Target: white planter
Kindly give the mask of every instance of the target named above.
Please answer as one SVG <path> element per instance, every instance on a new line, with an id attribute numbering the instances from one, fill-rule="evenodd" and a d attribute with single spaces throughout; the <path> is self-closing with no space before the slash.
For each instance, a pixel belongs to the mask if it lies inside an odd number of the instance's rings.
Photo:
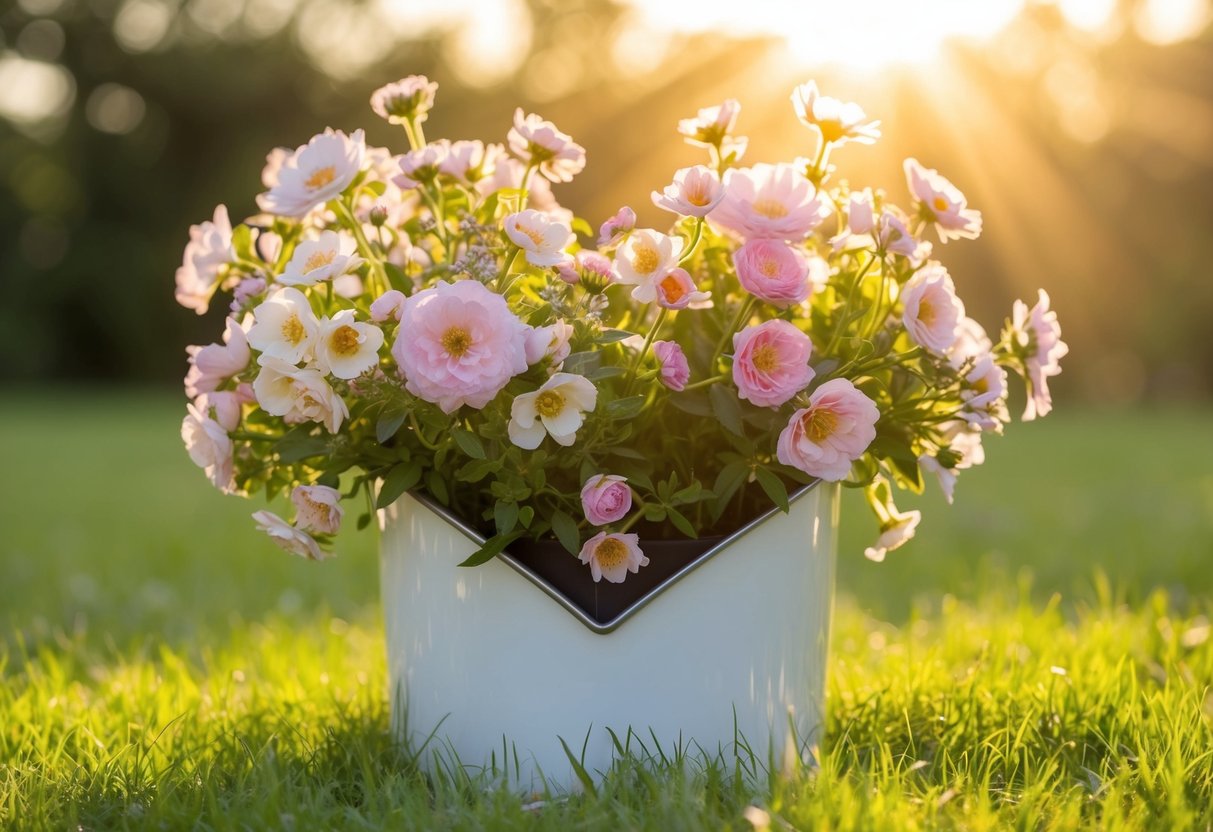
<path id="1" fill-rule="evenodd" d="M 424 760 L 433 766 L 432 751 L 473 769 L 495 764 L 519 788 L 570 788 L 577 781 L 560 740 L 564 740 L 592 774 L 609 769 L 613 746 L 608 727 L 622 740 L 631 732 L 652 752 L 681 748 L 732 757 L 739 734 L 763 766 L 771 759 L 783 766 L 818 742 L 824 715 L 824 681 L 833 597 L 838 501 L 837 486 L 823 485 L 797 494 L 787 515 L 776 510 L 726 540 L 654 591 L 643 603 L 604 627 L 572 614 L 506 556 L 469 570 L 455 566 L 478 549 L 476 534 L 408 494 L 380 513 L 382 589 L 395 730 L 414 750 L 431 737 Z"/>

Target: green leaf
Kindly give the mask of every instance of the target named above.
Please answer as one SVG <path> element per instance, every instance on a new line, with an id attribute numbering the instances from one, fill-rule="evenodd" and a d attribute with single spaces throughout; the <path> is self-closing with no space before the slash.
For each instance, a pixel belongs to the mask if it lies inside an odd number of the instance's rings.
<path id="1" fill-rule="evenodd" d="M 608 378 L 620 376 L 626 374 L 626 368 L 618 366 L 608 365 L 590 369 L 584 372 L 584 377 L 592 381 L 598 381 Z"/>
<path id="2" fill-rule="evenodd" d="M 329 444 L 327 440 L 321 438 L 305 437 L 300 438 L 294 437 L 288 437 L 278 442 L 275 447 L 281 462 L 290 463 L 325 454 L 329 448 Z"/>
<path id="3" fill-rule="evenodd" d="M 251 260 L 258 259 L 255 255 L 252 239 L 251 230 L 249 226 L 242 224 L 234 228 L 232 234 L 232 250 L 240 257 Z"/>
<path id="4" fill-rule="evenodd" d="M 729 463 L 722 468 L 716 479 L 712 490 L 715 494 L 715 505 L 713 509 L 713 519 L 718 520 L 722 516 L 728 504 L 748 477 L 751 468 L 746 462 L 739 461 Z"/>
<path id="5" fill-rule="evenodd" d="M 486 453 L 479 437 L 475 434 L 463 428 L 454 428 L 451 432 L 456 443 L 465 454 L 474 459 L 482 460 L 486 458 Z"/>
<path id="6" fill-rule="evenodd" d="M 697 538 L 698 534 L 693 524 L 681 513 L 671 507 L 667 507 L 667 513 L 668 519 L 672 522 L 674 526 L 690 538 Z"/>
<path id="7" fill-rule="evenodd" d="M 519 510 L 518 517 L 518 522 L 525 528 L 529 528 L 534 518 L 534 509 L 530 506 L 524 506 Z"/>
<path id="8" fill-rule="evenodd" d="M 736 435 L 744 435 L 744 429 L 742 423 L 742 412 L 740 402 L 735 392 L 721 383 L 709 387 L 709 397 L 713 413 L 725 428 Z"/>
<path id="9" fill-rule="evenodd" d="M 580 760 L 576 758 L 563 738 L 558 737 L 572 768 L 586 793 L 596 798 L 597 796 L 597 789 L 593 779 Z"/>
<path id="10" fill-rule="evenodd" d="M 607 449 L 607 454 L 633 460 L 647 461 L 650 457 L 640 452 L 630 448 L 620 446 Z"/>
<path id="11" fill-rule="evenodd" d="M 458 481 L 471 483 L 478 482 L 498 470 L 501 464 L 499 460 L 480 459 L 468 462 L 457 470 L 455 476 Z"/>
<path id="12" fill-rule="evenodd" d="M 385 261 L 384 266 L 391 288 L 404 292 L 410 288 L 411 282 L 401 267 L 395 264 Z"/>
<path id="13" fill-rule="evenodd" d="M 437 470 L 432 469 L 427 473 L 426 480 L 426 489 L 437 501 L 445 505 L 449 504 L 449 494 L 446 483 Z"/>
<path id="14" fill-rule="evenodd" d="M 571 223 L 571 230 L 586 237 L 593 238 L 596 236 L 595 232 L 588 222 L 588 221 L 580 217 L 574 217 Z"/>
<path id="15" fill-rule="evenodd" d="M 395 435 L 403 424 L 406 418 L 406 413 L 399 413 L 395 414 L 386 414 L 379 419 L 376 425 L 376 436 L 377 440 L 380 444 L 384 444 Z"/>
<path id="16" fill-rule="evenodd" d="M 368 526 L 371 520 L 371 514 L 365 514 L 360 515 L 356 524 L 356 529 L 360 531 Z"/>
<path id="17" fill-rule="evenodd" d="M 607 418 L 618 420 L 630 418 L 638 414 L 644 405 L 646 397 L 642 395 L 637 395 L 611 401 L 606 406 L 604 410 Z"/>
<path id="18" fill-rule="evenodd" d="M 712 415 L 712 409 L 707 395 L 697 391 L 688 393 L 674 393 L 669 396 L 669 402 L 681 411 L 694 415 L 706 417 Z"/>
<path id="19" fill-rule="evenodd" d="M 789 510 L 789 502 L 786 487 L 778 475 L 766 468 L 760 467 L 755 469 L 757 481 L 770 499 L 786 514 Z"/>
<path id="20" fill-rule="evenodd" d="M 391 504 L 405 492 L 415 486 L 420 481 L 422 472 L 421 464 L 415 460 L 398 464 L 392 468 L 384 478 L 376 502 L 376 508 L 382 509 Z"/>
<path id="21" fill-rule="evenodd" d="M 642 513 L 645 519 L 655 522 L 661 522 L 665 520 L 667 513 L 666 508 L 659 504 L 653 503 L 649 503 L 645 505 Z"/>
<path id="22" fill-rule="evenodd" d="M 580 534 L 575 520 L 562 510 L 556 510 L 551 516 L 552 530 L 563 547 L 572 554 L 578 554 L 580 550 Z"/>
<path id="23" fill-rule="evenodd" d="M 474 553 L 457 566 L 461 567 L 475 567 L 487 562 L 499 554 L 512 542 L 522 536 L 522 532 L 518 531 L 504 535 L 498 534 L 488 540 Z"/>
<path id="24" fill-rule="evenodd" d="M 629 331 L 617 329 L 606 329 L 595 339 L 595 343 L 604 344 L 610 344 L 620 342 L 637 334 Z"/>
<path id="25" fill-rule="evenodd" d="M 514 528 L 519 518 L 519 506 L 515 503 L 509 502 L 497 501 L 494 506 L 494 522 L 499 535 L 509 534 Z"/>

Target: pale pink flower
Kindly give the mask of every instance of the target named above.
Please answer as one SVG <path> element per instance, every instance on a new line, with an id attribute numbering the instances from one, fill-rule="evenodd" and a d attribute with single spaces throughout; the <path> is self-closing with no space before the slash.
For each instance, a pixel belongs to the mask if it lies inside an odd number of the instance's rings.
<path id="1" fill-rule="evenodd" d="M 176 283 L 175 298 L 180 305 L 202 315 L 207 311 L 212 296 L 219 283 L 221 269 L 230 262 L 233 256 L 232 247 L 232 228 L 226 207 L 221 204 L 215 208 L 212 220 L 189 227 L 189 241 L 184 249 L 182 265 L 176 271 Z"/>
<path id="2" fill-rule="evenodd" d="M 529 328 L 526 343 L 527 364 L 532 366 L 545 358 L 550 359 L 550 367 L 559 368 L 571 350 L 570 340 L 574 332 L 574 327 L 566 322 L 559 320 L 546 326 Z"/>
<path id="3" fill-rule="evenodd" d="M 734 99 L 727 99 L 719 105 L 700 109 L 696 117 L 679 120 L 678 131 L 689 143 L 707 147 L 719 146 L 724 138 L 731 133 L 735 126 L 740 110 L 740 103 Z"/>
<path id="4" fill-rule="evenodd" d="M 421 75 L 412 75 L 379 88 L 372 95 L 370 101 L 373 111 L 379 116 L 392 123 L 402 124 L 412 120 L 418 122 L 425 121 L 433 105 L 438 84 Z"/>
<path id="5" fill-rule="evenodd" d="M 291 158 L 292 152 L 288 147 L 275 147 L 266 155 L 266 162 L 261 174 L 261 181 L 264 187 L 268 190 L 278 185 L 280 173 L 287 160 Z"/>
<path id="6" fill-rule="evenodd" d="M 302 217 L 312 209 L 340 195 L 362 169 L 365 152 L 364 132 L 360 129 L 349 135 L 329 128 L 314 137 L 284 160 L 277 173 L 277 181 L 268 192 L 258 196 L 257 201 L 263 211 L 289 217 Z"/>
<path id="7" fill-rule="evenodd" d="M 575 240 L 575 236 L 568 226 L 537 210 L 529 209 L 505 217 L 503 225 L 505 231 L 510 240 L 524 250 L 527 261 L 533 265 L 541 267 L 550 267 L 567 262 L 572 258 L 564 249 Z"/>
<path id="8" fill-rule="evenodd" d="M 511 407 L 511 419 L 507 426 L 509 437 L 514 444 L 528 450 L 533 450 L 541 444 L 545 436 L 549 435 L 559 444 L 566 447 L 573 444 L 576 433 L 584 423 L 585 413 L 596 409 L 597 391 L 592 382 L 580 375 L 558 372 L 551 376 L 538 390 L 516 396 Z"/>
<path id="9" fill-rule="evenodd" d="M 590 525 L 603 526 L 620 520 L 631 510 L 633 498 L 631 489 L 626 483 L 626 476 L 597 474 L 586 480 L 580 494 L 584 514 Z"/>
<path id="10" fill-rule="evenodd" d="M 652 349 L 659 363 L 659 378 L 663 385 L 669 389 L 678 392 L 684 390 L 689 379 L 690 374 L 688 361 L 678 342 L 658 340 L 653 342 Z"/>
<path id="11" fill-rule="evenodd" d="M 702 218 L 714 209 L 724 197 L 724 189 L 716 172 L 705 166 L 699 165 L 693 167 L 679 169 L 675 174 L 672 184 L 666 186 L 662 192 L 653 191 L 651 197 L 655 206 L 680 215 Z"/>
<path id="12" fill-rule="evenodd" d="M 744 329 L 733 335 L 734 353 L 732 375 L 741 398 L 761 407 L 778 407 L 787 402 L 811 382 L 816 372 L 807 364 L 813 347 L 810 338 L 788 321 L 776 319 Z"/>
<path id="13" fill-rule="evenodd" d="M 847 211 L 849 231 L 854 234 L 870 234 L 875 227 L 874 198 L 871 188 L 866 188 L 861 191 L 852 191 L 849 196 Z"/>
<path id="14" fill-rule="evenodd" d="M 584 169 L 586 160 L 584 147 L 572 141 L 571 137 L 557 129 L 555 125 L 534 114 L 524 115 L 522 108 L 517 108 L 514 117 L 514 124 L 507 137 L 510 148 L 514 155 L 529 165 L 537 166 L 544 177 L 553 182 L 567 182 Z"/>
<path id="15" fill-rule="evenodd" d="M 316 238 L 302 240 L 296 247 L 282 274 L 275 279 L 281 284 L 297 286 L 307 286 L 339 277 L 357 269 L 364 262 L 356 253 L 356 242 L 351 236 L 333 231 L 324 231 Z"/>
<path id="16" fill-rule="evenodd" d="M 340 311 L 330 319 L 321 320 L 314 350 L 316 366 L 321 372 L 327 372 L 338 378 L 350 380 L 377 366 L 379 362 L 379 350 L 385 339 L 383 331 L 373 324 L 355 321 L 355 310 L 346 309 Z"/>
<path id="17" fill-rule="evenodd" d="M 996 363 L 992 354 L 986 353 L 974 359 L 971 369 L 962 377 L 961 398 L 965 405 L 960 415 L 965 421 L 983 430 L 1001 432 L 1002 424 L 1009 420 L 1005 402 L 1008 390 L 1007 385 L 1008 376 L 1006 370 Z"/>
<path id="18" fill-rule="evenodd" d="M 880 534 L 876 543 L 872 546 L 865 549 L 865 557 L 875 562 L 882 562 L 888 552 L 897 549 L 914 537 L 916 528 L 921 520 L 921 511 L 914 510 L 909 512 L 899 513 L 894 513 L 881 524 Z"/>
<path id="19" fill-rule="evenodd" d="M 726 172 L 724 179 L 725 196 L 712 212 L 708 221 L 714 225 L 733 232 L 746 239 L 761 238 L 800 241 L 830 213 L 828 202 L 820 198 L 814 185 L 792 165 L 759 163 L 750 168 L 732 169 Z"/>
<path id="20" fill-rule="evenodd" d="M 223 381 L 242 372 L 248 365 L 251 354 L 244 330 L 234 318 L 228 317 L 225 322 L 225 330 L 222 343 L 213 343 L 206 346 L 190 346 L 186 348 L 191 368 L 185 379 L 187 395 L 191 397 L 216 390 Z"/>
<path id="21" fill-rule="evenodd" d="M 879 250 L 901 255 L 917 261 L 924 257 L 920 252 L 920 243 L 914 238 L 902 216 L 886 207 L 881 213 L 875 227 L 875 239 Z"/>
<path id="22" fill-rule="evenodd" d="M 664 308 L 675 310 L 685 309 L 694 304 L 702 304 L 709 300 L 711 293 L 700 291 L 688 273 L 683 268 L 674 268 L 656 283 L 656 301 L 658 305 Z"/>
<path id="23" fill-rule="evenodd" d="M 909 337 L 917 344 L 939 355 L 945 355 L 956 341 L 958 325 L 965 315 L 963 304 L 956 294 L 952 279 L 944 267 L 937 263 L 931 263 L 921 269 L 907 283 L 901 292 L 904 309 L 902 319 Z"/>
<path id="24" fill-rule="evenodd" d="M 404 304 L 406 300 L 406 296 L 398 290 L 390 289 L 372 302 L 369 309 L 371 320 L 377 322 L 383 322 L 391 319 L 398 322 L 401 317 Z"/>
<path id="25" fill-rule="evenodd" d="M 814 81 L 810 81 L 795 88 L 791 97 L 797 116 L 804 124 L 817 130 L 825 142 L 842 145 L 850 141 L 863 144 L 872 144 L 880 136 L 879 121 L 868 121 L 865 113 L 859 105 L 820 95 Z"/>
<path id="26" fill-rule="evenodd" d="M 926 220 L 933 223 L 941 241 L 945 243 L 953 239 L 976 239 L 982 231 L 982 216 L 980 211 L 967 208 L 967 202 L 962 192 L 935 170 L 926 168 L 913 158 L 907 158 L 903 164 L 910 192 L 914 197 L 921 216 Z"/>
<path id="27" fill-rule="evenodd" d="M 636 214 L 629 206 L 622 206 L 617 213 L 602 224 L 599 231 L 598 246 L 604 248 L 619 244 L 627 234 L 634 229 L 636 221 Z"/>
<path id="28" fill-rule="evenodd" d="M 955 469 L 946 467 L 935 457 L 925 454 L 918 457 L 918 462 L 923 471 L 935 475 L 946 501 L 949 505 L 953 504 L 955 487 L 958 478 L 958 474 Z"/>
<path id="29" fill-rule="evenodd" d="M 227 431 L 217 422 L 193 404 L 187 404 L 187 415 L 182 421 L 181 436 L 191 460 L 203 470 L 213 485 L 224 493 L 234 493 L 236 489 L 234 475 L 233 446 Z"/>
<path id="30" fill-rule="evenodd" d="M 406 390 L 423 399 L 437 404 L 448 414 L 466 404 L 479 410 L 489 403 L 514 376 L 527 370 L 525 348 L 527 328 L 513 313 L 504 299 L 477 281 L 464 280 L 453 283 L 441 282 L 406 299 L 392 354 L 406 380 Z"/>
<path id="31" fill-rule="evenodd" d="M 808 280 L 809 270 L 809 259 L 799 250 L 779 240 L 753 239 L 738 248 L 733 255 L 733 262 L 741 285 L 755 297 L 783 308 L 805 301 L 809 296 L 812 287 Z"/>
<path id="32" fill-rule="evenodd" d="M 195 401 L 195 407 L 201 413 L 211 417 L 227 432 L 235 431 L 241 421 L 242 413 L 243 398 L 241 394 L 235 391 L 215 391 L 200 395 Z"/>
<path id="33" fill-rule="evenodd" d="M 281 359 L 293 364 L 310 359 L 319 329 L 319 324 L 306 297 L 298 290 L 290 287 L 276 289 L 270 296 L 253 310 L 255 322 L 247 334 L 249 344 L 265 356 Z"/>
<path id="34" fill-rule="evenodd" d="M 1016 353 L 1023 361 L 1024 375 L 1028 388 L 1027 404 L 1022 419 L 1028 421 L 1047 415 L 1053 407 L 1047 384 L 1047 378 L 1061 374 L 1060 359 L 1068 353 L 1070 347 L 1060 339 L 1061 331 L 1056 312 L 1050 310 L 1050 297 L 1042 288 L 1038 294 L 1038 301 L 1030 310 L 1022 300 L 1015 300 L 1008 339 Z"/>
<path id="35" fill-rule="evenodd" d="M 291 525 L 272 512 L 262 510 L 252 514 L 259 530 L 264 531 L 276 545 L 286 551 L 304 558 L 317 561 L 325 559 L 328 555 L 311 535 Z"/>
<path id="36" fill-rule="evenodd" d="M 628 572 L 637 573 L 640 567 L 647 566 L 650 561 L 643 553 L 638 545 L 638 535 L 600 532 L 585 542 L 579 555 L 579 561 L 590 566 L 594 581 L 598 582 L 605 577 L 608 582 L 623 583 Z"/>
<path id="37" fill-rule="evenodd" d="M 329 384 L 318 369 L 299 369 L 286 361 L 263 355 L 259 360 L 261 369 L 253 383 L 253 390 L 260 407 L 268 414 L 282 417 L 289 425 L 312 421 L 323 424 L 330 433 L 336 433 L 349 414 L 347 405 Z"/>
<path id="38" fill-rule="evenodd" d="M 448 153 L 448 145 L 442 142 L 435 142 L 418 149 L 407 152 L 399 157 L 398 164 L 401 173 L 391 180 L 395 185 L 403 190 L 412 189 L 431 182 L 437 177 Z"/>
<path id="39" fill-rule="evenodd" d="M 449 143 L 444 159 L 439 166 L 441 172 L 461 181 L 473 184 L 494 172 L 497 160 L 505 154 L 503 145 L 494 143 L 487 145 L 478 140 L 460 140 Z"/>
<path id="40" fill-rule="evenodd" d="M 824 383 L 809 396 L 809 407 L 797 410 L 779 437 L 776 456 L 780 462 L 827 481 L 838 481 L 848 476 L 853 461 L 861 458 L 876 436 L 875 425 L 880 415 L 877 406 L 848 379 L 838 378 Z"/>
<path id="41" fill-rule="evenodd" d="M 343 512 L 340 503 L 341 493 L 333 488 L 322 485 L 299 485 L 292 490 L 291 499 L 296 509 L 296 525 L 307 531 L 322 534 L 336 534 L 340 528 Z"/>
<path id="42" fill-rule="evenodd" d="M 678 265 L 683 245 L 682 238 L 666 235 L 652 229 L 640 229 L 632 232 L 616 251 L 614 262 L 620 283 L 635 286 L 631 297 L 645 304 L 657 299 L 657 282 Z"/>
<path id="43" fill-rule="evenodd" d="M 949 351 L 949 359 L 951 366 L 955 369 L 960 369 L 968 361 L 975 360 L 991 351 L 993 346 L 992 342 L 982 325 L 972 318 L 965 316 L 957 323 L 956 340 Z"/>

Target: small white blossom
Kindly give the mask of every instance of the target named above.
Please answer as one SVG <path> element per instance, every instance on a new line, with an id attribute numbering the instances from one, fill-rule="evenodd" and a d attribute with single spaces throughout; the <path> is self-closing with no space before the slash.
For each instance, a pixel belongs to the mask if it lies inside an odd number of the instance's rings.
<path id="1" fill-rule="evenodd" d="M 339 378 L 348 380 L 356 378 L 377 365 L 379 361 L 379 351 L 385 340 L 382 330 L 370 323 L 356 322 L 354 310 L 339 311 L 332 319 L 322 319 L 314 351 L 317 369 Z"/>
<path id="2" fill-rule="evenodd" d="M 306 297 L 298 289 L 283 288 L 276 291 L 253 310 L 254 323 L 247 333 L 248 343 L 263 355 L 295 364 L 310 358 L 319 329 L 319 324 Z"/>
<path id="3" fill-rule="evenodd" d="M 289 524 L 274 513 L 263 510 L 254 513 L 252 517 L 256 521 L 258 529 L 265 532 L 275 544 L 284 550 L 310 560 L 324 560 L 328 555 L 311 535 Z"/>
<path id="4" fill-rule="evenodd" d="M 278 283 L 293 286 L 308 286 L 347 274 L 358 268 L 364 262 L 356 253 L 356 242 L 352 237 L 333 231 L 324 231 L 315 239 L 304 240 L 297 245 L 282 274 L 276 279 Z"/>
<path id="5" fill-rule="evenodd" d="M 533 450 L 541 444 L 545 436 L 550 435 L 561 446 L 572 446 L 577 431 L 583 424 L 586 412 L 594 410 L 597 399 L 597 390 L 591 382 L 582 376 L 561 372 L 553 375 L 536 391 L 519 395 L 513 400 L 508 428 L 509 437 L 514 444 L 525 449 Z"/>

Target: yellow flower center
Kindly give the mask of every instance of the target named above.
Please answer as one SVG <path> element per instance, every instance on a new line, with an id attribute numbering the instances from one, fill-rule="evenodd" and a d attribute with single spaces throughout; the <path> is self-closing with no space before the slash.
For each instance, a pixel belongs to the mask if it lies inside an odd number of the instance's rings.
<path id="1" fill-rule="evenodd" d="M 330 265 L 336 257 L 337 252 L 336 249 L 327 251 L 318 251 L 309 256 L 305 261 L 304 266 L 304 271 L 309 272 Z"/>
<path id="2" fill-rule="evenodd" d="M 542 248 L 545 244 L 545 239 L 542 233 L 536 229 L 520 225 L 519 224 L 518 229 L 529 238 L 536 247 Z"/>
<path id="3" fill-rule="evenodd" d="M 643 274 L 648 274 L 653 272 L 657 267 L 659 263 L 659 255 L 655 248 L 645 245 L 640 245 L 634 251 L 632 261 L 632 265 L 636 272 Z"/>
<path id="4" fill-rule="evenodd" d="M 610 569 L 624 564 L 628 556 L 628 547 L 621 541 L 612 537 L 607 537 L 595 547 L 595 556 L 600 568 Z"/>
<path id="5" fill-rule="evenodd" d="M 777 261 L 773 259 L 764 259 L 759 264 L 759 270 L 761 274 L 768 278 L 773 278 L 777 276 L 779 269 L 779 265 Z"/>
<path id="6" fill-rule="evenodd" d="M 358 352 L 360 341 L 358 330 L 348 325 L 342 325 L 335 330 L 330 337 L 330 345 L 333 352 L 339 355 L 353 355 Z"/>
<path id="7" fill-rule="evenodd" d="M 676 303 L 686 295 L 686 291 L 682 283 L 673 275 L 669 275 L 660 282 L 660 287 L 666 303 Z"/>
<path id="8" fill-rule="evenodd" d="M 536 410 L 541 417 L 551 418 L 557 416 L 563 411 L 565 404 L 565 398 L 561 393 L 555 390 L 547 390 L 540 393 L 537 397 L 535 403 Z"/>
<path id="9" fill-rule="evenodd" d="M 708 204 L 710 201 L 706 186 L 693 186 L 686 191 L 686 199 L 692 206 L 701 207 Z"/>
<path id="10" fill-rule="evenodd" d="M 764 344 L 757 347 L 752 354 L 752 365 L 760 372 L 765 373 L 769 373 L 778 367 L 779 363 L 777 350 L 770 344 Z"/>
<path id="11" fill-rule="evenodd" d="M 311 190 L 316 190 L 325 187 L 334 181 L 336 177 L 336 171 L 334 166 L 328 166 L 314 171 L 304 183 L 305 187 Z"/>
<path id="12" fill-rule="evenodd" d="M 786 205 L 778 200 L 770 199 L 763 199 L 757 201 L 752 204 L 752 209 L 757 213 L 772 219 L 779 219 L 785 217 L 789 211 Z"/>
<path id="13" fill-rule="evenodd" d="M 815 409 L 805 416 L 804 428 L 811 442 L 819 445 L 831 435 L 837 427 L 838 417 L 834 412 L 824 409 Z"/>
<path id="14" fill-rule="evenodd" d="M 448 329 L 441 338 L 441 344 L 449 356 L 456 358 L 460 358 L 468 352 L 472 344 L 471 334 L 464 328 L 455 326 Z"/>
<path id="15" fill-rule="evenodd" d="M 938 195 L 932 200 L 932 205 L 936 211 L 945 211 L 948 207 L 948 202 L 942 195 Z"/>
<path id="16" fill-rule="evenodd" d="M 305 328 L 297 315 L 292 314 L 287 320 L 283 322 L 281 330 L 284 339 L 292 345 L 296 345 L 302 341 L 306 336 L 306 332 Z"/>
<path id="17" fill-rule="evenodd" d="M 925 299 L 921 299 L 919 303 L 917 318 L 920 322 L 929 327 L 933 326 L 936 319 L 937 313 L 933 305 Z"/>
<path id="18" fill-rule="evenodd" d="M 989 392 L 989 382 L 987 376 L 982 376 L 977 381 L 972 384 L 972 388 L 979 393 L 982 394 Z"/>
<path id="19" fill-rule="evenodd" d="M 816 121 L 825 142 L 836 142 L 847 133 L 843 126 L 840 119 L 831 119 L 827 118 Z"/>

